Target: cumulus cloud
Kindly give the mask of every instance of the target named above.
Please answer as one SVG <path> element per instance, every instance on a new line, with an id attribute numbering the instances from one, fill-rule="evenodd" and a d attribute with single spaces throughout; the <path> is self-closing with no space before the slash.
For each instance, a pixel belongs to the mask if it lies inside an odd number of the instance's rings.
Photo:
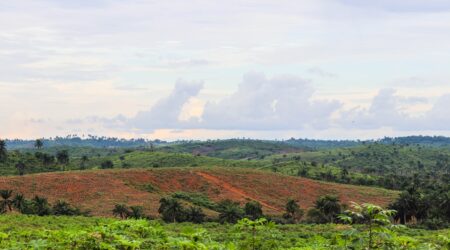
<path id="1" fill-rule="evenodd" d="M 393 89 L 381 89 L 378 93 L 372 100 L 369 108 L 363 108 L 357 107 L 346 111 L 342 111 L 340 119 L 338 121 L 339 126 L 346 128 L 359 129 L 369 129 L 390 128 L 397 130 L 408 131 L 422 131 L 426 130 L 443 131 L 448 130 L 450 121 L 450 94 L 445 94 L 439 97 L 430 110 L 418 115 L 413 113 L 403 112 L 401 106 L 404 105 L 411 105 L 419 103 L 425 103 L 429 101 L 425 98 L 421 97 L 405 97 L 397 95 L 397 91 Z"/>
<path id="2" fill-rule="evenodd" d="M 153 106 L 149 110 L 140 112 L 133 118 L 128 121 L 130 127 L 146 131 L 150 131 L 157 128 L 175 128 L 180 126 L 179 117 L 184 104 L 192 97 L 197 95 L 203 87 L 203 83 L 199 82 L 187 82 L 182 80 L 178 80 L 175 85 L 175 87 L 169 96 L 161 99 Z"/>
<path id="3" fill-rule="evenodd" d="M 339 122 L 343 127 L 352 128 L 356 128 L 371 129 L 383 127 L 394 127 L 401 126 L 404 121 L 408 119 L 406 115 L 400 112 L 399 107 L 399 98 L 395 95 L 396 91 L 393 89 L 381 89 L 373 99 L 369 107 L 367 108 L 363 108 L 357 107 L 347 111 L 343 111 L 341 114 L 341 118 Z"/>
<path id="4" fill-rule="evenodd" d="M 449 130 L 450 124 L 450 94 L 446 94 L 441 96 L 434 105 L 432 109 L 428 112 L 426 114 L 422 119 L 422 126 L 424 129 L 441 130 Z"/>
<path id="5" fill-rule="evenodd" d="M 194 118 L 181 121 L 179 118 L 184 105 L 188 102 L 190 98 L 196 96 L 202 88 L 202 83 L 192 83 L 181 81 L 177 82 L 173 91 L 168 97 L 162 99 L 147 111 L 142 111 L 128 121 L 128 126 L 139 130 L 148 131 L 165 128 L 240 130 L 277 130 L 310 128 L 323 129 L 329 126 L 332 113 L 340 108 L 341 103 L 337 101 L 329 101 L 317 100 L 313 99 L 314 90 L 310 83 L 306 80 L 298 77 L 285 75 L 277 76 L 270 79 L 263 74 L 257 73 L 250 73 L 245 75 L 236 92 L 218 101 L 209 101 L 205 105 L 200 119 Z"/>
<path id="6" fill-rule="evenodd" d="M 263 129 L 267 130 L 282 129 L 300 129 L 306 127 L 312 127 L 319 128 L 326 127 L 329 122 L 331 114 L 339 108 L 341 104 L 336 101 L 325 101 L 313 100 L 314 89 L 309 82 L 301 78 L 293 76 L 276 76 L 269 80 L 265 75 L 257 73 L 250 73 L 245 76 L 237 91 L 231 95 L 217 102 L 208 102 L 205 106 L 200 126 L 204 128 L 227 129 L 243 129 L 256 130 Z"/>

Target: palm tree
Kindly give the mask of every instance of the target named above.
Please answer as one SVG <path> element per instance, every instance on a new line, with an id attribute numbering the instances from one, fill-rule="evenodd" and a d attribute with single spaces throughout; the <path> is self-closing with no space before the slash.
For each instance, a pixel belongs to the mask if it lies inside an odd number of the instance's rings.
<path id="1" fill-rule="evenodd" d="M 254 220 L 255 220 L 262 217 L 263 215 L 262 207 L 260 203 L 256 201 L 249 201 L 251 202 L 247 202 L 244 207 L 245 214 L 249 219 Z"/>
<path id="2" fill-rule="evenodd" d="M 164 221 L 169 222 L 171 222 L 182 221 L 184 216 L 184 208 L 178 200 L 168 197 L 170 198 L 162 198 L 160 201 L 160 206 L 158 210 L 158 211 L 162 216 Z"/>
<path id="3" fill-rule="evenodd" d="M 86 168 L 86 164 L 89 160 L 89 159 L 87 155 L 83 155 L 81 158 L 80 169 L 84 170 Z"/>
<path id="4" fill-rule="evenodd" d="M 290 198 L 286 204 L 286 212 L 284 216 L 285 217 L 291 219 L 295 221 L 300 220 L 304 213 L 305 212 L 301 209 L 296 201 Z"/>
<path id="5" fill-rule="evenodd" d="M 324 214 L 328 221 L 333 223 L 335 218 L 341 211 L 341 206 L 339 203 L 339 199 L 337 196 L 331 195 L 324 195 L 326 196 L 319 197 L 317 201 L 315 203 L 315 208 L 322 212 Z"/>
<path id="6" fill-rule="evenodd" d="M 62 150 L 57 152 L 56 157 L 59 163 L 62 164 L 67 164 L 69 161 L 69 155 L 67 150 Z"/>
<path id="7" fill-rule="evenodd" d="M 32 202 L 35 215 L 36 214 L 40 216 L 49 215 L 51 214 L 51 210 L 49 206 L 48 201 L 46 198 L 42 197 L 36 195 L 33 199 Z"/>
<path id="8" fill-rule="evenodd" d="M 75 208 L 74 208 L 67 202 L 63 200 L 59 200 L 53 205 L 52 210 L 53 214 L 56 215 L 79 215 L 80 213 L 79 209 Z"/>
<path id="9" fill-rule="evenodd" d="M 188 221 L 198 224 L 203 223 L 206 216 L 203 212 L 202 208 L 198 207 L 190 207 L 187 212 L 188 217 Z"/>
<path id="10" fill-rule="evenodd" d="M 56 157 L 59 163 L 63 165 L 63 170 L 66 170 L 64 169 L 64 165 L 65 165 L 69 163 L 69 154 L 67 150 L 62 150 L 57 152 Z"/>
<path id="11" fill-rule="evenodd" d="M 129 217 L 136 219 L 141 219 L 145 217 L 144 213 L 143 212 L 143 207 L 141 206 L 130 206 Z"/>
<path id="12" fill-rule="evenodd" d="M 422 204 L 421 194 L 414 189 L 409 189 L 408 191 L 402 192 L 396 201 L 389 206 L 389 208 L 397 211 L 397 212 L 394 218 L 400 221 L 401 224 L 405 224 L 409 221 L 414 219 L 412 218 L 420 219 L 418 215 L 420 215 Z"/>
<path id="13" fill-rule="evenodd" d="M 6 159 L 7 155 L 6 141 L 4 140 L 0 140 L 0 161 L 2 161 Z"/>
<path id="14" fill-rule="evenodd" d="M 0 195 L 3 200 L 1 201 L 0 202 L 0 212 L 3 213 L 9 211 L 7 210 L 12 211 L 12 200 L 10 199 L 12 195 L 13 190 L 0 190 Z"/>
<path id="15" fill-rule="evenodd" d="M 219 215 L 219 219 L 221 223 L 227 222 L 228 223 L 236 223 L 238 220 L 243 218 L 243 213 L 244 213 L 242 209 L 239 205 L 239 203 L 231 201 L 232 200 L 223 200 L 225 201 L 221 201 L 218 205 L 220 214 Z"/>
<path id="16" fill-rule="evenodd" d="M 18 172 L 20 176 L 24 175 L 26 166 L 25 163 L 24 163 L 21 161 L 19 161 L 15 166 L 18 171 Z"/>
<path id="17" fill-rule="evenodd" d="M 23 194 L 16 194 L 12 201 L 12 205 L 20 212 L 23 213 L 26 209 L 26 200 Z"/>
<path id="18" fill-rule="evenodd" d="M 128 207 L 126 205 L 122 204 L 116 204 L 113 210 L 112 209 L 113 215 L 119 216 L 122 219 L 126 219 L 128 217 L 129 213 Z"/>
<path id="19" fill-rule="evenodd" d="M 36 139 L 34 145 L 34 147 L 38 149 L 38 150 L 42 148 L 43 146 L 43 140 L 41 139 Z"/>

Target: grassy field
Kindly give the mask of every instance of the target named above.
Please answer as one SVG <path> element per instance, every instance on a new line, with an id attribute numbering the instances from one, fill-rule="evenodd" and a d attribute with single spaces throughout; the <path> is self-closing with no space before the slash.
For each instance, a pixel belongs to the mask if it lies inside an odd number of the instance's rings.
<path id="1" fill-rule="evenodd" d="M 2 215 L 0 219 L 0 249 L 149 249 L 258 249 L 262 250 L 277 249 L 307 250 L 350 249 L 363 249 L 367 235 L 364 231 L 355 232 L 359 227 L 353 228 L 347 225 L 328 224 L 324 225 L 308 225 L 304 224 L 290 225 L 261 224 L 253 227 L 251 223 L 243 221 L 235 225 L 208 223 L 197 225 L 188 223 L 174 224 L 164 224 L 158 221 L 134 220 L 121 221 L 108 218 L 80 217 L 62 217 L 48 216 L 44 217 L 17 215 Z M 449 230 L 431 231 L 401 228 L 392 231 L 383 238 L 375 238 L 375 244 L 387 246 L 391 249 L 450 249 Z"/>

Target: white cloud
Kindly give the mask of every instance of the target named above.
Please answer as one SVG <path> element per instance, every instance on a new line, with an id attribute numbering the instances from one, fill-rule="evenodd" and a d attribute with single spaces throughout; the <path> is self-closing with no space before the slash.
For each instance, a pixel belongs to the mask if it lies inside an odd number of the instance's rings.
<path id="1" fill-rule="evenodd" d="M 298 77 L 285 75 L 283 76 L 276 76 L 269 80 L 265 75 L 257 73 L 250 73 L 245 76 L 237 91 L 231 95 L 217 102 L 208 102 L 205 106 L 202 121 L 198 126 L 202 128 L 225 129 L 269 130 L 286 129 L 301 129 L 307 127 L 320 128 L 327 127 L 332 113 L 340 107 L 340 103 L 336 101 L 319 101 L 313 99 L 314 89 L 308 81 Z"/>
<path id="2" fill-rule="evenodd" d="M 203 87 L 203 83 L 192 83 L 179 80 L 175 85 L 175 87 L 169 96 L 161 99 L 147 111 L 140 111 L 136 116 L 129 120 L 128 126 L 144 131 L 151 131 L 158 128 L 175 128 L 181 126 L 179 118 L 184 105 L 190 98 L 197 95 Z"/>

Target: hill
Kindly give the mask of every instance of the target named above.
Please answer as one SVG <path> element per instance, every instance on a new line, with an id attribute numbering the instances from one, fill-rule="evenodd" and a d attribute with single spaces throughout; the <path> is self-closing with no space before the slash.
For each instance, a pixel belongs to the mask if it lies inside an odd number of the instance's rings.
<path id="1" fill-rule="evenodd" d="M 47 197 L 51 203 L 61 198 L 81 208 L 90 210 L 92 215 L 103 216 L 111 216 L 111 210 L 116 203 L 125 203 L 131 205 L 142 205 L 149 214 L 157 215 L 160 197 L 177 194 L 186 201 L 209 208 L 206 204 L 212 204 L 224 199 L 230 199 L 242 202 L 249 200 L 255 200 L 261 203 L 265 212 L 269 214 L 281 214 L 284 210 L 285 203 L 289 197 L 296 199 L 303 208 L 310 208 L 319 196 L 327 194 L 335 194 L 339 196 L 342 202 L 347 203 L 351 201 L 360 202 L 369 202 L 385 206 L 396 198 L 397 192 L 376 188 L 322 182 L 304 178 L 287 176 L 258 170 L 237 168 L 229 169 L 217 168 L 173 168 L 151 169 L 103 170 L 78 171 L 35 174 L 31 175 L 0 178 L 0 189 L 10 189 L 24 194 L 29 198 L 35 195 Z"/>
<path id="2" fill-rule="evenodd" d="M 168 152 L 189 153 L 195 155 L 201 155 L 225 159 L 263 159 L 267 156 L 277 154 L 300 152 L 308 150 L 307 147 L 290 145 L 283 142 L 275 141 L 256 140 L 244 139 L 230 139 L 228 140 L 213 140 L 201 142 L 194 141 L 192 142 L 185 142 L 177 144 L 159 147 L 158 150 Z"/>

